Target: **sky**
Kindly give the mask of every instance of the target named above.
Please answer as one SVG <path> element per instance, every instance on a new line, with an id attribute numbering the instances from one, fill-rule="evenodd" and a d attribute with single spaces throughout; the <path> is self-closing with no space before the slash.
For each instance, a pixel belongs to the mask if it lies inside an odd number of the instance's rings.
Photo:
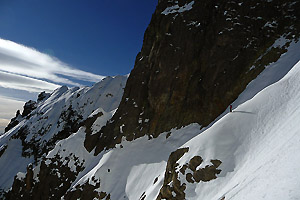
<path id="1" fill-rule="evenodd" d="M 87 1 L 79 0 L 0 0 L 0 133 L 15 114 L 17 109 L 22 109 L 25 102 L 31 99 L 36 100 L 38 93 L 43 91 L 50 92 L 62 85 L 73 86 L 91 85 L 106 76 L 122 75 L 129 74 L 134 65 L 135 58 L 142 46 L 144 32 L 149 24 L 158 0 L 91 0 Z"/>

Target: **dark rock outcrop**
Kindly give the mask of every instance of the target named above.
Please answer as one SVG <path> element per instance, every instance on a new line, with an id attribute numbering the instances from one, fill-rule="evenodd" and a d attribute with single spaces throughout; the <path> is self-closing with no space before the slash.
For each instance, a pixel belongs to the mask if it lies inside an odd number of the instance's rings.
<path id="1" fill-rule="evenodd" d="M 178 165 L 177 162 L 185 153 L 189 151 L 189 148 L 183 148 L 175 151 L 171 153 L 170 157 L 169 157 L 166 169 L 164 181 L 163 185 L 157 198 L 157 200 L 166 199 L 175 199 L 173 200 L 185 199 L 185 195 L 184 191 L 186 187 L 184 183 L 182 185 L 181 183 L 178 179 L 178 172 L 177 174 L 175 170 Z"/>
<path id="2" fill-rule="evenodd" d="M 42 142 L 34 137 L 33 136 L 30 140 L 26 139 L 29 134 L 30 127 L 26 126 L 21 127 L 11 138 L 17 139 L 21 139 L 23 148 L 22 149 L 22 156 L 27 157 L 34 157 L 36 164 L 42 157 L 42 155 L 48 152 L 53 149 L 56 143 L 61 140 L 66 138 L 79 129 L 82 124 L 83 120 L 81 115 L 71 106 L 70 106 L 64 110 L 62 110 L 60 114 L 59 119 L 57 126 L 62 126 L 61 130 L 53 136 L 50 140 Z M 34 130 L 35 134 L 42 136 L 47 134 L 53 125 L 49 124 L 47 127 L 43 127 L 38 130 Z M 49 119 L 41 117 L 40 121 L 45 121 Z M 27 108 L 34 108 L 30 113 L 36 108 L 27 105 Z M 37 115 L 42 115 L 42 113 L 34 113 Z M 31 103 L 28 105 L 36 105 L 35 103 Z M 27 102 L 24 107 L 25 109 Z M 32 132 L 32 127 L 31 130 Z"/>
<path id="3" fill-rule="evenodd" d="M 125 136 L 127 140 L 132 140 L 147 134 L 151 137 L 156 137 L 162 132 L 195 122 L 205 126 L 209 124 L 226 109 L 229 104 L 234 101 L 247 85 L 253 79 L 270 63 L 276 61 L 285 51 L 290 42 L 294 39 L 299 38 L 300 1 L 282 0 L 264 1 L 249 1 L 245 0 L 233 1 L 222 1 L 160 0 L 154 13 L 150 24 L 145 33 L 143 46 L 141 52 L 137 55 L 135 65 L 128 79 L 120 106 L 110 123 L 99 132 L 96 153 L 100 153 L 103 149 L 112 147 L 121 140 L 121 136 Z M 287 40 L 285 45 L 272 47 L 275 41 L 281 37 Z"/>
<path id="4" fill-rule="evenodd" d="M 103 114 L 104 113 L 100 112 L 99 113 L 88 118 L 82 123 L 86 129 L 86 138 L 84 144 L 85 148 L 89 151 L 92 151 L 96 143 L 95 143 L 97 140 L 97 135 L 93 135 L 92 132 L 91 127 L 95 121 L 96 121 L 98 117 L 102 116 Z"/>
<path id="5" fill-rule="evenodd" d="M 40 167 L 40 172 L 37 177 L 37 179 L 33 179 L 33 175 L 32 166 L 28 166 L 27 171 L 25 178 L 21 178 L 15 177 L 14 182 L 12 188 L 6 195 L 6 199 L 30 199 L 34 200 L 43 199 L 60 199 L 66 192 L 76 178 L 79 172 L 83 170 L 82 165 L 79 163 L 76 167 L 76 171 L 71 171 L 68 165 L 70 160 L 59 161 L 62 159 L 55 157 L 51 160 L 42 161 Z M 70 159 L 73 155 L 70 155 Z M 47 166 L 47 162 L 50 161 Z M 72 158 L 75 160 L 77 158 Z"/>
<path id="6" fill-rule="evenodd" d="M 39 103 L 46 100 L 48 98 L 50 98 L 48 97 L 52 94 L 48 93 L 47 94 L 44 90 L 44 92 L 41 92 L 38 96 L 37 102 Z"/>
<path id="7" fill-rule="evenodd" d="M 36 102 L 31 100 L 28 100 L 30 101 L 26 102 L 23 108 L 22 117 L 26 117 L 27 116 L 35 109 L 36 109 Z"/>
<path id="8" fill-rule="evenodd" d="M 13 128 L 17 125 L 18 125 L 21 120 L 23 119 L 20 113 L 20 110 L 17 110 L 16 115 L 14 118 L 12 118 L 10 122 L 5 129 L 5 132 L 7 132 Z"/>
<path id="9" fill-rule="evenodd" d="M 185 191 L 186 187 L 185 183 L 182 182 L 184 178 L 188 183 L 192 184 L 201 182 L 208 182 L 217 178 L 217 175 L 220 174 L 221 170 L 217 168 L 223 163 L 221 161 L 216 159 L 210 161 L 212 165 L 207 165 L 201 169 L 200 165 L 203 161 L 202 157 L 198 156 L 194 156 L 190 161 L 179 168 L 177 161 L 188 151 L 188 148 L 182 148 L 184 149 L 179 149 L 171 153 L 170 157 L 169 157 L 167 165 L 165 172 L 164 182 L 158 195 L 157 200 L 165 199 L 184 200 L 185 198 Z M 183 176 L 183 178 L 179 178 L 179 174 Z"/>

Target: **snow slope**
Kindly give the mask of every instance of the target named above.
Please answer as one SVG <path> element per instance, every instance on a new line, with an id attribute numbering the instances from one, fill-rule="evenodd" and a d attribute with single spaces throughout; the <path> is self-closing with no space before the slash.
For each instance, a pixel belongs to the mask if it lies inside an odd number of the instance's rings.
<path id="1" fill-rule="evenodd" d="M 98 163 L 87 173 L 74 184 L 73 187 L 74 189 L 78 184 L 81 185 L 88 181 L 90 185 L 95 185 L 95 181 L 91 178 L 101 181 L 101 191 L 111 194 L 111 199 L 138 199 L 147 189 L 152 187 L 154 189 L 147 196 L 152 197 L 149 199 L 155 199 L 162 184 L 153 185 L 155 178 L 158 177 L 157 183 L 161 183 L 164 176 L 164 171 L 170 153 L 190 139 L 197 135 L 200 131 L 200 126 L 196 123 L 178 130 L 174 129 L 171 130 L 171 136 L 166 139 L 167 133 L 161 134 L 158 138 L 149 140 L 146 136 L 130 142 L 125 140 L 116 148 L 111 150 L 100 155 Z"/>
<path id="2" fill-rule="evenodd" d="M 226 199 L 299 199 L 300 177 L 299 169 L 300 165 L 300 125 L 300 62 L 298 62 L 284 78 L 260 92 L 255 97 L 236 108 L 233 113 L 229 113 L 207 130 L 182 146 L 183 147 L 189 147 L 189 152 L 184 155 L 178 162 L 180 166 L 185 165 L 194 155 L 199 155 L 204 159 L 204 163 L 208 163 L 212 159 L 218 159 L 223 162 L 219 168 L 222 170 L 217 179 L 209 182 L 201 182 L 198 184 L 191 184 L 187 182 L 186 199 L 219 199 L 225 196 Z M 180 172 L 181 180 L 185 180 L 185 178 Z"/>

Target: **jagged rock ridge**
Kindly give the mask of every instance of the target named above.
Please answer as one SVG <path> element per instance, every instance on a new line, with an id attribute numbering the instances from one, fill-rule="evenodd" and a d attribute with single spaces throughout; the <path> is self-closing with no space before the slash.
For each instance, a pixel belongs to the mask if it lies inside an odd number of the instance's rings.
<path id="1" fill-rule="evenodd" d="M 118 76 L 114 77 L 107 77 L 100 82 L 91 87 L 77 87 L 69 89 L 65 86 L 57 89 L 51 94 L 43 93 L 39 94 L 37 102 L 30 101 L 25 104 L 23 113 L 17 112 L 16 116 L 8 126 L 5 133 L 1 135 L 0 142 L 1 151 L 0 164 L 2 166 L 0 172 L 2 178 L 0 182 L 1 189 L 6 190 L 10 188 L 16 174 L 20 172 L 15 179 L 13 189 L 8 198 L 17 199 L 21 197 L 20 192 L 24 192 L 23 197 L 33 198 L 30 192 L 35 191 L 44 190 L 43 195 L 52 195 L 51 191 L 47 191 L 44 187 L 48 188 L 51 186 L 44 183 L 39 186 L 35 185 L 33 178 L 30 183 L 27 174 L 24 178 L 22 174 L 27 169 L 27 173 L 31 171 L 27 167 L 28 163 L 33 163 L 30 169 L 37 166 L 42 172 L 38 178 L 43 182 L 58 182 L 55 178 L 50 179 L 54 166 L 64 170 L 68 174 L 63 177 L 70 180 L 75 179 L 75 175 L 70 172 L 69 168 L 62 163 L 57 158 L 49 167 L 44 163 L 45 157 L 55 146 L 60 141 L 68 137 L 75 132 L 88 121 L 91 114 L 100 112 L 105 113 L 104 116 L 98 115 L 95 120 L 105 117 L 103 121 L 107 121 L 112 115 L 118 106 L 121 99 L 127 78 L 127 76 Z M 13 167 L 9 173 L 6 172 L 5 166 L 14 166 L 17 162 L 19 167 Z M 24 187 L 24 191 L 14 192 L 14 188 Z M 31 186 L 24 186 L 23 181 L 29 181 Z M 103 124 L 98 124 L 94 129 L 98 130 Z M 16 156 L 15 160 L 9 159 L 12 155 Z M 78 166 L 78 171 L 83 170 Z M 35 198 L 40 198 L 38 194 Z M 73 157 L 69 159 L 77 159 Z M 57 195 L 63 195 L 59 193 Z"/>

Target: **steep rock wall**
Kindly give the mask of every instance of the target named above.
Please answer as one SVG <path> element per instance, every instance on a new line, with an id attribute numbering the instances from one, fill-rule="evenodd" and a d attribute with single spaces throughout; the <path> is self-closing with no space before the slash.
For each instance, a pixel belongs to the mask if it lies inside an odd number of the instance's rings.
<path id="1" fill-rule="evenodd" d="M 205 0 L 201 1 L 181 0 L 177 1 L 160 0 L 154 13 L 150 24 L 145 33 L 143 46 L 141 51 L 137 56 L 134 68 L 131 73 L 126 86 L 123 97 L 118 110 L 109 124 L 98 133 L 99 140 L 96 144 L 98 153 L 105 148 L 109 148 L 120 142 L 123 136 L 129 141 L 147 134 L 151 137 L 156 137 L 162 132 L 194 122 L 206 126 L 225 110 L 230 103 L 234 101 L 247 85 L 251 81 L 263 70 L 266 65 L 277 60 L 289 44 L 288 39 L 298 38 L 299 1 L 248 1 L 244 0 L 236 1 L 215 1 Z M 281 45 L 273 45 L 280 37 L 285 42 Z"/>

